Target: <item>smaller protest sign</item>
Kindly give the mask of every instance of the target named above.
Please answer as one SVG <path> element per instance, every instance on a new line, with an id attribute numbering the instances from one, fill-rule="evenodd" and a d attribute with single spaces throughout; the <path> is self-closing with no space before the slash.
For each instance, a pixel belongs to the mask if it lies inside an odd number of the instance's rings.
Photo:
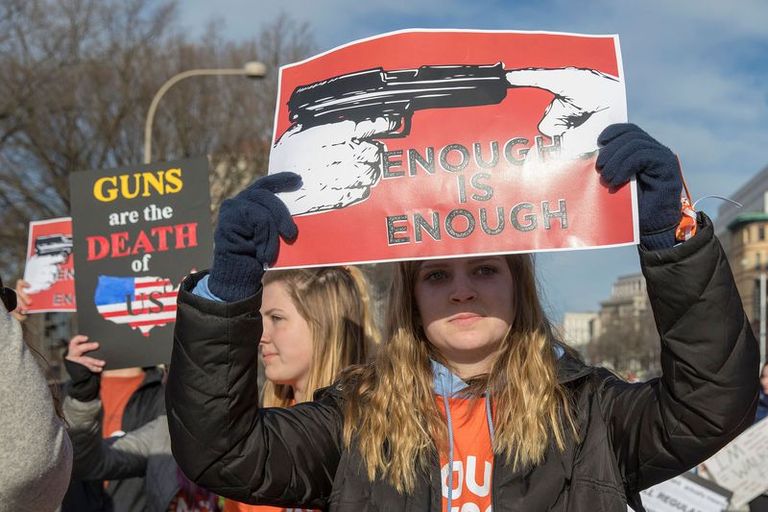
<path id="1" fill-rule="evenodd" d="M 713 482 L 700 477 L 692 473 L 684 473 L 672 479 L 668 480 L 641 492 L 642 503 L 647 512 L 678 512 L 682 510 L 692 512 L 722 512 L 727 510 L 732 493 L 728 490 L 721 487 Z"/>
<path id="2" fill-rule="evenodd" d="M 39 221 L 30 221 L 28 238 L 27 257 L 23 278 L 29 285 L 25 290 L 30 297 L 30 305 L 25 309 L 25 313 L 62 312 L 76 312 L 72 230 L 71 217 L 65 217 Z"/>
<path id="3" fill-rule="evenodd" d="M 708 472 L 716 481 L 720 485 L 733 491 L 732 506 L 736 508 L 743 506 L 759 495 L 768 490 L 768 452 L 768 421 L 761 421 L 752 426 L 704 463 Z"/>
<path id="4" fill-rule="evenodd" d="M 210 264 L 213 244 L 210 220 L 210 202 L 207 159 L 170 161 L 112 170 L 73 173 L 70 178 L 74 235 L 74 253 L 78 279 L 76 283 L 79 332 L 100 343 L 100 349 L 92 355 L 107 361 L 107 369 L 152 365 L 169 362 L 176 314 L 176 298 L 180 282 L 192 270 L 205 268 Z"/>

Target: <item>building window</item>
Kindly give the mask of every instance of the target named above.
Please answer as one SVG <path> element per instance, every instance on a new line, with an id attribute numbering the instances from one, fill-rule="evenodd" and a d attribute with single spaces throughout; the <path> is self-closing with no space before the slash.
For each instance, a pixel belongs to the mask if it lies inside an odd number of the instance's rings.
<path id="1" fill-rule="evenodd" d="M 761 225 L 758 229 L 758 240 L 760 241 L 764 241 L 765 239 L 765 227 Z"/>
<path id="2" fill-rule="evenodd" d="M 753 296 L 752 319 L 754 321 L 759 321 L 760 317 L 760 282 L 759 278 L 754 280 Z"/>

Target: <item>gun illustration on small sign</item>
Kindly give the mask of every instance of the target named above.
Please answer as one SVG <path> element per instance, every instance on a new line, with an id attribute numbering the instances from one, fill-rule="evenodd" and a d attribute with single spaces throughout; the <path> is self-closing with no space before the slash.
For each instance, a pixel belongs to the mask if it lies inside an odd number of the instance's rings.
<path id="1" fill-rule="evenodd" d="M 56 234 L 52 235 L 46 235 L 38 237 L 35 241 L 35 254 L 39 256 L 58 255 L 62 255 L 66 258 L 72 253 L 73 247 L 73 242 L 71 236 L 60 234 Z"/>
<path id="2" fill-rule="evenodd" d="M 385 117 L 399 124 L 400 129 L 382 137 L 406 137 L 410 132 L 412 114 L 416 111 L 426 109 L 463 107 L 498 104 L 505 98 L 509 87 L 503 62 L 490 65 L 464 65 L 422 66 L 416 69 L 386 71 L 381 67 L 334 77 L 307 85 L 296 87 L 288 102 L 289 118 L 291 122 L 301 124 L 303 128 L 346 120 L 358 121 Z"/>

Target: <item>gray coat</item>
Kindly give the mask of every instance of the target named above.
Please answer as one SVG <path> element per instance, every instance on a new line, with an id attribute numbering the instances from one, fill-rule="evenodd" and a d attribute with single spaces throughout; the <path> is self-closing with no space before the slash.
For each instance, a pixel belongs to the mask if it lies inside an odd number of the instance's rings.
<path id="1" fill-rule="evenodd" d="M 83 403 L 68 396 L 64 401 L 65 416 L 70 426 L 70 435 L 74 448 L 73 477 L 85 480 L 112 480 L 136 477 L 144 477 L 147 512 L 165 512 L 180 488 L 177 473 L 177 466 L 171 454 L 169 431 L 166 416 L 162 415 L 147 424 L 120 437 L 106 439 L 102 438 L 102 419 L 103 413 L 100 399 Z"/>
<path id="2" fill-rule="evenodd" d="M 0 512 L 47 512 L 55 510 L 60 504 L 69 483 L 72 460 L 72 447 L 62 421 L 57 417 L 46 381 L 33 355 L 23 341 L 20 325 L 0 304 L 0 399 L 0 498 Z"/>

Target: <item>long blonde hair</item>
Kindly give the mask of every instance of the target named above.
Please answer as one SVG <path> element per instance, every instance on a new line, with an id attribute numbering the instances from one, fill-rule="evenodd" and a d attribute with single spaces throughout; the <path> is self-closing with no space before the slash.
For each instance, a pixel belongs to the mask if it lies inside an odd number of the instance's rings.
<path id="1" fill-rule="evenodd" d="M 345 407 L 344 442 L 348 448 L 354 439 L 361 453 L 370 480 L 385 478 L 401 493 L 411 492 L 415 486 L 417 472 L 428 471 L 430 458 L 447 449 L 447 424 L 436 404 L 432 388 L 433 377 L 430 359 L 443 360 L 427 339 L 420 324 L 414 297 L 414 287 L 420 262 L 407 261 L 398 265 L 390 292 L 387 343 L 381 347 L 374 364 L 349 371 L 345 377 L 353 385 L 343 385 L 346 394 Z M 514 279 L 513 295 L 514 321 L 502 343 L 499 354 L 490 373 L 472 380 L 468 394 L 476 397 L 487 391 L 492 396 L 494 429 L 493 450 L 517 467 L 533 465 L 541 462 L 551 441 L 562 451 L 565 447 L 568 432 L 577 437 L 568 393 L 558 382 L 550 325 L 540 305 L 531 257 L 527 255 L 510 255 L 505 258 Z"/>
<path id="2" fill-rule="evenodd" d="M 304 401 L 310 400 L 317 389 L 332 384 L 341 370 L 351 365 L 366 362 L 381 339 L 372 318 L 366 280 L 361 270 L 355 267 L 329 267 L 314 269 L 277 270 L 265 273 L 263 286 L 275 283 L 283 284 L 299 314 L 309 324 L 312 337 L 312 356 Z M 266 381 L 263 393 L 263 402 L 266 407 L 287 407 L 296 402 L 291 386 Z"/>

